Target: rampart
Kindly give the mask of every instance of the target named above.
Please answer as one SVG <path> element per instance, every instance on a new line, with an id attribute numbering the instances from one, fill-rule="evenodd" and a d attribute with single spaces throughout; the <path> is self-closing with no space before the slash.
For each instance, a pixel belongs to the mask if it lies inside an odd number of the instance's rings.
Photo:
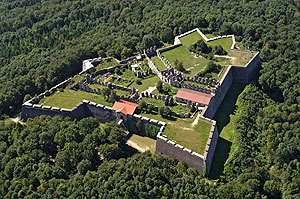
<path id="1" fill-rule="evenodd" d="M 192 168 L 196 168 L 198 170 L 202 173 L 209 172 L 210 170 L 211 165 L 216 146 L 218 138 L 218 133 L 215 121 L 205 118 L 201 117 L 200 119 L 203 119 L 208 121 L 212 123 L 212 124 L 208 140 L 207 141 L 205 149 L 204 156 L 192 151 L 191 150 L 180 145 L 168 139 L 162 135 L 162 133 L 164 129 L 164 127 L 161 128 L 160 131 L 157 136 L 156 149 L 156 153 L 172 157 L 187 164 L 188 166 Z"/>
<path id="2" fill-rule="evenodd" d="M 229 35 L 219 36 L 211 38 L 207 38 L 199 29 L 200 28 L 195 28 L 195 29 L 188 31 L 180 35 L 175 37 L 174 41 L 174 45 L 182 44 L 181 43 L 180 38 L 185 36 L 196 31 L 201 35 L 206 42 L 212 41 L 223 38 L 230 38 L 231 36 L 233 43 L 231 47 L 232 50 L 235 49 L 236 42 L 235 41 L 235 36 L 233 35 Z"/>
<path id="3" fill-rule="evenodd" d="M 163 48 L 156 50 L 159 51 L 161 53 L 165 52 L 166 51 L 171 50 L 180 46 L 182 46 L 181 42 L 180 44 L 176 44 Z"/>
<path id="4" fill-rule="evenodd" d="M 213 118 L 213 117 L 228 91 L 233 82 L 248 83 L 252 80 L 253 76 L 258 73 L 260 66 L 260 59 L 259 52 L 257 52 L 254 56 L 248 63 L 246 66 L 229 66 L 223 77 L 220 82 L 219 85 L 216 90 L 215 95 L 211 100 L 209 104 L 205 109 L 203 112 L 203 116 L 209 118 Z"/>
<path id="5" fill-rule="evenodd" d="M 83 101 L 71 109 L 60 108 L 56 107 L 44 106 L 36 104 L 24 103 L 22 107 L 21 119 L 25 121 L 29 118 L 32 118 L 37 116 L 44 115 L 52 116 L 59 115 L 63 117 L 69 117 L 74 120 L 75 119 L 79 120 L 86 117 L 95 117 L 99 122 L 104 123 L 116 120 L 117 116 L 116 112 L 109 107 L 98 104 L 84 100 Z"/>

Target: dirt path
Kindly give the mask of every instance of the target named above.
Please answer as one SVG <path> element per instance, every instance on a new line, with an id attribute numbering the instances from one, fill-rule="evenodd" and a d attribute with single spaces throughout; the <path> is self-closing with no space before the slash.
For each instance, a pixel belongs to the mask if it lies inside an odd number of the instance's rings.
<path id="1" fill-rule="evenodd" d="M 156 88 L 156 86 L 152 87 L 150 87 L 146 90 L 145 91 L 145 92 L 152 93 Z"/>
<path id="2" fill-rule="evenodd" d="M 226 58 L 230 59 L 234 59 L 234 57 L 223 55 L 213 55 L 216 57 Z"/>
<path id="3" fill-rule="evenodd" d="M 145 152 L 145 151 L 150 149 L 147 147 L 145 148 L 147 149 L 145 149 L 141 147 L 137 144 L 134 142 L 130 140 L 129 140 L 125 143 L 128 145 L 136 149 L 141 152 Z"/>
<path id="4" fill-rule="evenodd" d="M 25 123 L 20 120 L 20 117 L 21 113 L 20 113 L 16 115 L 12 118 L 10 118 L 13 122 L 18 123 L 18 122 L 23 125 L 25 125 Z"/>
<path id="5" fill-rule="evenodd" d="M 199 112 L 195 119 L 191 125 L 193 127 L 198 124 L 199 119 L 200 117 L 200 115 Z"/>

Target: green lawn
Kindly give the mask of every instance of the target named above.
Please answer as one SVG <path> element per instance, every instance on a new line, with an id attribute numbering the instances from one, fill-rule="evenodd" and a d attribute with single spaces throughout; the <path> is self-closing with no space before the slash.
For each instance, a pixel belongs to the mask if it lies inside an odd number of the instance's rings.
<path id="1" fill-rule="evenodd" d="M 202 57 L 195 57 L 194 54 L 189 51 L 186 46 L 180 46 L 176 48 L 162 53 L 162 54 L 171 64 L 173 66 L 176 59 L 182 61 L 185 69 L 186 69 L 188 74 L 192 76 L 196 75 L 200 70 L 201 70 L 208 64 L 209 60 Z"/>
<path id="2" fill-rule="evenodd" d="M 236 51 L 232 51 L 231 50 L 230 55 L 234 57 L 235 59 L 232 60 L 232 65 L 239 66 L 246 66 L 246 65 L 252 58 L 255 54 L 256 53 L 246 52 L 240 52 Z"/>
<path id="3" fill-rule="evenodd" d="M 139 92 L 146 90 L 150 87 L 156 86 L 157 81 L 159 81 L 159 77 L 156 75 L 154 76 L 153 74 L 153 76 L 145 78 L 146 79 L 141 79 L 142 84 L 140 85 L 136 83 L 137 82 L 132 83 L 130 87 L 133 87 L 139 90 Z"/>
<path id="4" fill-rule="evenodd" d="M 191 45 L 201 39 L 202 39 L 201 35 L 196 31 L 193 32 L 185 36 L 180 38 L 179 40 L 181 41 L 182 45 L 187 47 Z"/>
<path id="5" fill-rule="evenodd" d="M 50 96 L 43 98 L 39 103 L 39 104 L 53 107 L 57 107 L 70 109 L 72 108 L 83 100 L 87 100 L 91 101 L 108 106 L 112 106 L 112 104 L 105 101 L 104 97 L 101 95 L 94 94 L 79 90 L 77 91 L 65 89 L 64 92 L 59 92 L 61 91 L 56 92 Z"/>
<path id="6" fill-rule="evenodd" d="M 103 69 L 118 65 L 118 63 L 115 59 L 111 58 L 106 58 L 102 60 L 102 62 L 95 67 L 97 71 L 98 70 Z"/>
<path id="7" fill-rule="evenodd" d="M 147 137 L 142 136 L 135 134 L 133 134 L 129 137 L 128 141 L 129 140 L 137 145 L 137 147 L 133 146 L 135 145 L 130 144 L 132 147 L 138 149 L 136 150 L 142 149 L 146 151 L 148 150 L 152 153 L 155 153 L 156 141 L 157 140 Z"/>
<path id="8" fill-rule="evenodd" d="M 77 76 L 72 78 L 72 80 L 75 84 L 76 83 L 84 79 L 85 79 L 85 74 L 80 74 L 82 75 L 77 75 Z"/>
<path id="9" fill-rule="evenodd" d="M 189 108 L 180 104 L 178 104 L 174 106 L 168 106 L 171 110 L 179 114 L 183 113 L 181 112 L 187 113 L 189 112 Z M 151 98 L 143 98 L 144 101 L 148 103 L 150 103 L 154 105 L 160 107 L 158 108 L 165 106 L 164 102 L 163 101 Z"/>
<path id="10" fill-rule="evenodd" d="M 159 71 L 162 71 L 167 69 L 161 60 L 156 56 L 152 57 L 151 58 L 151 59 Z"/>
<path id="11" fill-rule="evenodd" d="M 192 121 L 193 123 L 195 117 L 192 119 L 189 118 L 187 119 L 178 118 L 175 122 L 173 121 L 168 121 L 167 124 L 166 128 L 163 134 L 167 136 L 169 140 L 172 140 L 181 145 L 191 150 L 203 155 L 204 153 L 205 148 L 209 135 L 211 127 L 211 123 L 200 119 L 197 125 L 193 127 L 192 126 Z"/>
<path id="12" fill-rule="evenodd" d="M 221 45 L 224 49 L 225 50 L 228 52 L 231 51 L 231 47 L 233 42 L 231 37 L 227 38 L 223 38 L 207 42 L 208 45 L 212 46 Z"/>
<path id="13" fill-rule="evenodd" d="M 109 81 L 109 82 L 119 85 L 127 87 L 131 85 L 134 80 L 132 79 L 130 80 L 121 78 L 120 80 L 119 78 L 119 82 L 117 79 L 112 80 L 114 79 L 110 78 Z"/>
<path id="14" fill-rule="evenodd" d="M 123 78 L 128 79 L 135 79 L 136 77 L 135 73 L 130 69 L 125 69 L 125 71 L 122 71 L 121 69 L 121 75 L 119 75 Z"/>
<path id="15" fill-rule="evenodd" d="M 126 96 L 130 95 L 130 92 L 124 91 L 118 89 L 114 89 L 114 91 L 115 91 L 117 95 L 121 96 L 122 95 Z M 90 88 L 95 89 L 100 88 L 101 90 L 105 88 L 107 88 L 107 87 L 102 85 L 96 84 L 90 84 L 90 86 L 89 84 Z"/>
<path id="16" fill-rule="evenodd" d="M 212 164 L 211 170 L 208 176 L 212 179 L 217 179 L 221 175 L 224 168 L 224 165 L 229 155 L 234 137 L 234 128 L 235 112 L 238 106 L 237 101 L 238 97 L 243 91 L 245 87 L 245 84 L 233 83 L 221 104 L 215 115 L 213 119 L 216 120 L 219 134 L 219 137 L 215 153 Z"/>

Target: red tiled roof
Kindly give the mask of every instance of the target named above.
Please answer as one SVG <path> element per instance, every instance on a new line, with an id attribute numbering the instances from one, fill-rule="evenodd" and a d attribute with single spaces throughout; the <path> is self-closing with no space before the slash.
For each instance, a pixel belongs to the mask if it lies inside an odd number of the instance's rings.
<path id="1" fill-rule="evenodd" d="M 208 94 L 192 90 L 184 88 L 180 88 L 182 89 L 179 89 L 176 95 L 176 97 L 181 98 L 187 100 L 189 100 L 193 102 L 200 103 L 206 105 L 208 105 L 210 101 L 213 96 L 210 94 Z"/>
<path id="2" fill-rule="evenodd" d="M 126 115 L 133 115 L 135 111 L 135 110 L 138 106 L 138 104 L 127 101 L 121 99 L 117 101 L 116 101 L 113 106 L 112 109 L 116 111 L 117 112 L 121 112 Z"/>

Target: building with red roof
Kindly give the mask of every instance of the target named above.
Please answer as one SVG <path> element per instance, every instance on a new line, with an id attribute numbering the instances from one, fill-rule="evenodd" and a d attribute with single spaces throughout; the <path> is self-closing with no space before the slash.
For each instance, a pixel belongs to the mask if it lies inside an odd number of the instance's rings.
<path id="1" fill-rule="evenodd" d="M 116 111 L 116 112 L 120 112 L 124 114 L 125 115 L 133 115 L 136 109 L 139 105 L 135 103 L 130 102 L 125 100 L 119 99 L 121 100 L 116 101 L 113 106 L 112 109 Z"/>
<path id="2" fill-rule="evenodd" d="M 209 104 L 211 99 L 213 96 L 213 95 L 196 91 L 190 89 L 182 88 L 180 89 L 179 89 L 176 95 L 176 101 L 186 103 L 189 101 L 197 103 L 204 105 L 208 105 Z"/>

